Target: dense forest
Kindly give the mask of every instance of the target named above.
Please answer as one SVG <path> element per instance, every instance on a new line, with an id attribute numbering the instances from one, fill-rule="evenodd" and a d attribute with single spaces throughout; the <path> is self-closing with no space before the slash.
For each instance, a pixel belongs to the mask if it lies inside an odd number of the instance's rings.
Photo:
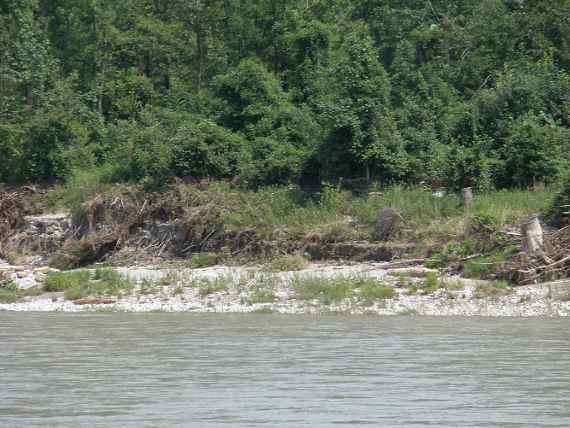
<path id="1" fill-rule="evenodd" d="M 249 186 L 369 177 L 383 183 L 415 183 L 437 180 L 452 186 L 472 185 L 482 189 L 528 186 L 536 182 L 551 182 L 567 172 L 570 158 L 570 0 L 30 0 L 0 0 L 0 183 L 54 182 L 82 174 L 106 182 L 133 181 L 156 185 L 177 177 L 235 178 Z"/>

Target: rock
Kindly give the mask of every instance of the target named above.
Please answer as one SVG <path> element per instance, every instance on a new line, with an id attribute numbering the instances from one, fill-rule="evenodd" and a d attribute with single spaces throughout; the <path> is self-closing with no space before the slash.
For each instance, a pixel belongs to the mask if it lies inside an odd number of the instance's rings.
<path id="1" fill-rule="evenodd" d="M 14 265 L 9 265 L 5 266 L 0 266 L 0 272 L 9 273 L 16 272 L 20 272 L 25 270 L 25 268 L 24 266 Z"/>
<path id="2" fill-rule="evenodd" d="M 379 211 L 377 215 L 377 219 L 375 224 L 374 237 L 379 241 L 388 241 L 394 235 L 397 230 L 399 224 L 403 219 L 400 213 L 397 209 L 389 207 L 391 208 L 385 208 Z"/>
<path id="3" fill-rule="evenodd" d="M 35 268 L 33 271 L 34 273 L 45 274 L 55 270 L 56 269 L 53 269 L 48 266 L 42 266 L 44 267 Z"/>

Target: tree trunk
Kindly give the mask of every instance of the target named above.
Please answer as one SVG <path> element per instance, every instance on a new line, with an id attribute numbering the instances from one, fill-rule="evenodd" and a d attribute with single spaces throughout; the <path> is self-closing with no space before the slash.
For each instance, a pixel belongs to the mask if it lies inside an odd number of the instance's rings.
<path id="1" fill-rule="evenodd" d="M 471 207 L 473 200 L 473 194 L 471 186 L 466 188 L 462 189 L 462 201 L 463 205 L 467 210 Z"/>
<path id="2" fill-rule="evenodd" d="M 537 215 L 533 215 L 521 224 L 522 244 L 522 250 L 530 256 L 541 255 L 544 253 L 543 231 Z"/>

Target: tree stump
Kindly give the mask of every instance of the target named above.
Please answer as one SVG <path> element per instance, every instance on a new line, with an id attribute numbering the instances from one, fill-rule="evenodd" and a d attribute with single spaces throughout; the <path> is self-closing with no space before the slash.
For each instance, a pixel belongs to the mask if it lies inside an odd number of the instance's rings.
<path id="1" fill-rule="evenodd" d="M 374 238 L 379 241 L 387 241 L 394 235 L 398 228 L 399 224 L 403 219 L 399 211 L 394 208 L 384 208 L 378 212 L 375 227 L 374 234 Z"/>
<path id="2" fill-rule="evenodd" d="M 469 209 L 471 207 L 473 200 L 473 194 L 471 186 L 466 188 L 462 189 L 462 203 L 465 209 Z"/>
<path id="3" fill-rule="evenodd" d="M 533 215 L 525 220 L 521 225 L 522 245 L 522 250 L 530 257 L 544 254 L 544 249 L 543 230 L 537 215 Z"/>

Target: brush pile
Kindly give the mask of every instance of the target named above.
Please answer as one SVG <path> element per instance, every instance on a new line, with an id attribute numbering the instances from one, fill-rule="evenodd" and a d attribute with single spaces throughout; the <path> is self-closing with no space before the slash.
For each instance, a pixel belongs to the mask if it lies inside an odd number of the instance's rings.
<path id="1" fill-rule="evenodd" d="M 556 280 L 570 277 L 570 226 L 565 227 L 545 235 L 543 250 L 531 255 L 524 251 L 516 255 L 511 261 L 508 267 L 510 272 L 510 276 L 513 281 L 521 285 L 527 285 Z"/>
<path id="2" fill-rule="evenodd" d="M 7 240 L 24 222 L 25 209 L 22 200 L 22 195 L 17 192 L 0 192 L 0 256 L 6 251 L 4 244 Z"/>
<path id="3" fill-rule="evenodd" d="M 193 252 L 206 250 L 211 242 L 219 239 L 223 232 L 223 213 L 227 202 L 213 201 L 202 192 L 183 186 L 161 193 L 146 193 L 135 187 L 124 187 L 109 193 L 96 195 L 93 199 L 84 203 L 74 211 L 72 221 L 73 227 L 77 232 L 52 259 L 51 265 L 62 269 L 68 269 L 103 260 L 112 253 L 122 248 L 135 248 L 139 254 L 145 253 L 160 257 L 164 254 L 179 256 L 187 256 Z"/>
<path id="4" fill-rule="evenodd" d="M 24 215 L 24 208 L 21 199 L 21 195 L 16 192 L 0 192 L 0 241 L 4 240 L 10 234 L 19 226 L 23 223 Z"/>

